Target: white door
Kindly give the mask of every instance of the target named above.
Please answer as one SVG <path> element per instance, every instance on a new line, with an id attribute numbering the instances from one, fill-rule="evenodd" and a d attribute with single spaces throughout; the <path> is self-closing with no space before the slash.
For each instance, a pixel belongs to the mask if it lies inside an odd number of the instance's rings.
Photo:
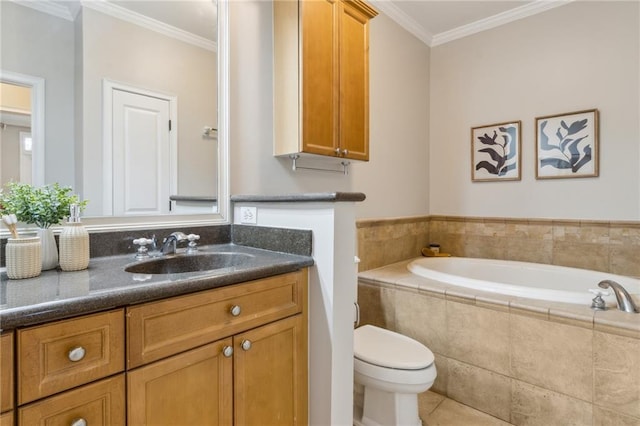
<path id="1" fill-rule="evenodd" d="M 170 165 L 170 100 L 114 89 L 112 101 L 113 121 L 113 212 L 114 216 L 169 214 L 170 200 L 169 202 L 171 176 L 172 172 Z"/>

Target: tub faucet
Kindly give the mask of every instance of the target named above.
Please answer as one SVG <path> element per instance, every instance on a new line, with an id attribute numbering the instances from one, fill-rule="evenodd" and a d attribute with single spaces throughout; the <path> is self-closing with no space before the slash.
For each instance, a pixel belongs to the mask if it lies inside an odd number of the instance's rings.
<path id="1" fill-rule="evenodd" d="M 630 295 L 623 286 L 614 281 L 610 280 L 603 280 L 597 285 L 600 287 L 605 289 L 607 288 L 611 288 L 616 296 L 618 308 L 623 311 L 630 313 L 640 313 L 633 300 Z"/>
<path id="2" fill-rule="evenodd" d="M 177 242 L 187 241 L 187 235 L 181 232 L 174 232 L 167 236 L 163 241 L 160 251 L 161 255 L 171 254 L 172 253 L 176 253 Z"/>

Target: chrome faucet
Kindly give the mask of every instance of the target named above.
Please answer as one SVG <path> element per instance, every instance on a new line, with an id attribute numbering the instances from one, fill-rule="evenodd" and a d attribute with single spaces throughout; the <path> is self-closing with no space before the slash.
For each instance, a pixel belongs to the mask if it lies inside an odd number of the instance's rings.
<path id="1" fill-rule="evenodd" d="M 617 301 L 618 309 L 630 313 L 640 313 L 640 310 L 636 306 L 632 298 L 623 286 L 614 281 L 608 280 L 603 280 L 597 285 L 604 289 L 608 288 L 612 289 L 616 297 Z"/>
<path id="2" fill-rule="evenodd" d="M 161 255 L 176 253 L 176 247 L 178 242 L 186 241 L 188 239 L 187 235 L 181 232 L 174 232 L 167 236 L 163 241 L 160 251 Z"/>

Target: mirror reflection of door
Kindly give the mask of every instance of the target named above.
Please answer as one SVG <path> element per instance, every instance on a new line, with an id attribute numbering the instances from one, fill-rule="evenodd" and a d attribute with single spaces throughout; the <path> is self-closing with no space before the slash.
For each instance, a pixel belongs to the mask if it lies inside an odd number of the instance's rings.
<path id="1" fill-rule="evenodd" d="M 31 124 L 31 88 L 6 82 L 0 82 L 0 186 L 4 187 L 7 183 L 12 181 L 16 182 L 33 183 L 32 163 Z"/>
<path id="2" fill-rule="evenodd" d="M 171 164 L 170 156 L 171 110 L 170 100 L 138 93 L 114 89 L 112 93 L 113 141 L 113 214 L 117 216 L 168 214 L 170 207 L 169 197 L 171 188 L 176 186 L 175 163 Z"/>

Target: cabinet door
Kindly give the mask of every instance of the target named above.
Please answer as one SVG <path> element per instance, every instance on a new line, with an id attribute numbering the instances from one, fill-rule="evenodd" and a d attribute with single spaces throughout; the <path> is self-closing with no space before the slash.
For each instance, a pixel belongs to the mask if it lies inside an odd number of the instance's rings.
<path id="1" fill-rule="evenodd" d="M 339 70 L 338 55 L 338 10 L 339 0 L 302 0 L 300 4 L 302 51 L 301 73 L 302 77 L 302 152 L 330 156 L 337 155 L 335 151 L 338 147 L 338 122 L 339 118 L 338 102 L 339 98 L 338 77 Z"/>
<path id="2" fill-rule="evenodd" d="M 245 425 L 306 425 L 308 420 L 307 409 L 307 331 L 303 315 L 299 314 L 238 335 L 234 336 L 234 400 L 235 426 Z"/>
<path id="3" fill-rule="evenodd" d="M 368 11 L 366 5 L 361 2 L 341 1 L 340 14 L 340 101 L 340 144 L 341 154 L 346 158 L 369 161 L 369 35 L 368 22 L 371 16 Z"/>
<path id="4" fill-rule="evenodd" d="M 231 338 L 216 342 L 134 370 L 127 373 L 128 387 L 128 425 L 165 425 L 169 426 L 182 425 L 230 425 L 232 421 L 232 387 L 233 359 L 223 355 L 223 347 L 232 345 Z"/>
<path id="5" fill-rule="evenodd" d="M 125 426 L 125 386 L 124 373 L 117 376 L 94 383 L 59 394 L 20 408 L 19 407 L 18 426 L 65 426 L 79 424 L 95 426 Z"/>
<path id="6" fill-rule="evenodd" d="M 14 380 L 13 365 L 14 361 L 13 350 L 13 333 L 2 334 L 0 338 L 0 412 L 4 412 L 13 408 L 14 404 Z"/>

